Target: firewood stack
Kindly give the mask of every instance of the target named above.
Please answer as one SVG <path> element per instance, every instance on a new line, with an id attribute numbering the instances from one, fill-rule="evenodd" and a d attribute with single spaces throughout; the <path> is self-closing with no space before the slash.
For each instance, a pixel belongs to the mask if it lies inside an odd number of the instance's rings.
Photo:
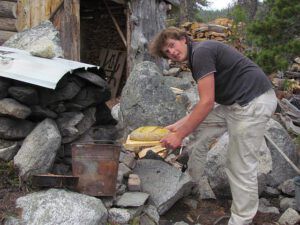
<path id="1" fill-rule="evenodd" d="M 296 57 L 293 61 L 292 65 L 289 67 L 288 71 L 285 72 L 285 75 L 289 78 L 298 78 L 299 80 L 300 76 L 300 57 Z"/>
<path id="2" fill-rule="evenodd" d="M 112 117 L 109 109 L 105 103 L 110 97 L 110 91 L 104 79 L 95 73 L 84 71 L 78 71 L 71 74 L 67 74 L 59 81 L 55 90 L 50 89 L 2 77 L 0 77 L 0 119 L 1 123 L 0 136 L 0 148 L 10 150 L 13 145 L 16 149 L 9 154 L 0 152 L 0 159 L 7 161 L 11 160 L 22 146 L 24 139 L 29 135 L 36 125 L 48 118 L 56 122 L 61 138 L 61 149 L 58 154 L 57 159 L 59 163 L 65 164 L 70 172 L 71 153 L 65 150 L 71 148 L 71 144 L 81 138 L 83 134 L 89 130 L 92 126 L 99 125 L 111 125 L 117 123 Z"/>
<path id="3" fill-rule="evenodd" d="M 222 42 L 230 45 L 234 47 L 239 51 L 242 52 L 245 50 L 245 46 L 243 44 L 243 39 L 238 33 L 239 27 L 243 25 L 239 23 L 238 27 L 233 26 L 233 21 L 227 18 L 219 18 L 206 24 L 205 23 L 191 22 L 187 22 L 181 25 L 181 28 L 184 29 L 193 41 L 199 42 L 207 40 L 214 40 Z M 181 70 L 185 71 L 189 70 L 186 64 L 182 63 L 178 64 L 178 63 L 171 62 L 169 67 L 180 67 Z"/>
<path id="4" fill-rule="evenodd" d="M 236 29 L 233 24 L 233 21 L 227 18 L 219 18 L 206 24 L 205 23 L 201 23 L 193 22 L 195 23 L 188 22 L 182 25 L 181 27 L 190 35 L 194 42 L 195 41 L 214 40 L 223 42 L 231 45 L 240 51 L 244 51 L 244 45 L 243 47 L 241 43 L 242 41 L 241 37 L 232 37 L 234 36 L 238 36 L 238 34 L 236 34 Z M 242 24 L 241 24 L 237 26 L 242 26 Z"/>

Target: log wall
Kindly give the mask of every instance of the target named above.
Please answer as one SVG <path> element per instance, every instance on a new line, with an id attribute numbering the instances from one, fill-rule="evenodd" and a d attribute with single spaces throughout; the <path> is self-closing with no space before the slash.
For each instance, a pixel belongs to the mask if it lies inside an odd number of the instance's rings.
<path id="1" fill-rule="evenodd" d="M 16 32 L 20 32 L 26 29 L 29 29 L 38 25 L 43 21 L 50 20 L 60 33 L 62 46 L 65 58 L 77 61 L 80 61 L 80 0 L 12 0 L 8 1 L 0 1 L 0 45 Z"/>
<path id="2" fill-rule="evenodd" d="M 13 35 L 15 34 L 17 30 L 16 25 L 16 18 L 17 12 L 16 14 L 17 8 L 17 2 L 12 0 L 8 1 L 3 0 L 1 1 L 0 2 L 0 45 L 1 45 Z"/>

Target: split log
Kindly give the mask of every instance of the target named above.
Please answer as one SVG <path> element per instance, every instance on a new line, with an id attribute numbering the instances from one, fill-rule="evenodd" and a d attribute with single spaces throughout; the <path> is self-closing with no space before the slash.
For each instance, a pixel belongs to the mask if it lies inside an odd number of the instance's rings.
<path id="1" fill-rule="evenodd" d="M 4 31 L 0 30 L 0 45 L 1 45 L 6 41 L 13 35 L 17 33 L 16 32 L 8 31 Z"/>
<path id="2" fill-rule="evenodd" d="M 16 26 L 16 19 L 6 18 L 1 18 L 0 16 L 0 30 L 9 31 L 17 31 Z"/>
<path id="3" fill-rule="evenodd" d="M 16 4 L 17 6 L 16 2 L 4 1 L 0 1 L 0 17 L 11 18 L 16 18 Z"/>
<path id="4" fill-rule="evenodd" d="M 300 72 L 298 72 L 286 71 L 285 73 L 286 77 L 291 78 L 300 78 Z"/>

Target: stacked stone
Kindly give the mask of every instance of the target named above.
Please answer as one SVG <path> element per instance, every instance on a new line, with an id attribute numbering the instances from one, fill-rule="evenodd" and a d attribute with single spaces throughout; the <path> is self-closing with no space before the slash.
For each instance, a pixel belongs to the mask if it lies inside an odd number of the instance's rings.
<path id="1" fill-rule="evenodd" d="M 26 180 L 29 176 L 34 174 L 51 172 L 54 167 L 58 164 L 64 165 L 60 169 L 64 168 L 64 172 L 70 172 L 71 151 L 67 151 L 72 143 L 80 139 L 84 133 L 88 131 L 92 126 L 112 124 L 115 123 L 105 102 L 110 98 L 110 91 L 105 82 L 101 77 L 93 73 L 87 72 L 82 72 L 71 75 L 67 75 L 58 83 L 57 88 L 53 90 L 5 78 L 0 78 L 0 115 L 1 126 L 0 131 L 1 144 L 0 151 L 0 158 L 6 161 L 14 160 L 14 164 L 19 168 L 20 176 Z M 101 81 L 92 83 L 87 79 L 92 77 L 95 80 Z"/>

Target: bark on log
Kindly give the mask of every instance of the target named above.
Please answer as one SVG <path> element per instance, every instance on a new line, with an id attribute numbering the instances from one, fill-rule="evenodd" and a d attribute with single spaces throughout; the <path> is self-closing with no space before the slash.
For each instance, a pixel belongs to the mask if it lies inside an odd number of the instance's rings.
<path id="1" fill-rule="evenodd" d="M 156 33 L 165 28 L 165 24 L 167 7 L 166 3 L 163 1 L 159 2 L 159 4 L 157 0 L 132 0 L 131 3 L 132 16 L 131 17 L 131 36 L 130 46 L 130 57 L 129 70 L 131 71 L 134 65 L 141 62 L 146 60 L 153 61 L 157 63 L 162 70 L 163 67 L 163 60 L 151 57 L 148 51 L 148 45 L 149 43 Z"/>
<path id="2" fill-rule="evenodd" d="M 17 6 L 16 2 L 4 1 L 0 1 L 0 17 L 11 18 L 16 18 L 16 4 Z"/>
<path id="3" fill-rule="evenodd" d="M 16 26 L 16 19 L 6 18 L 1 18 L 0 16 L 0 30 L 7 31 L 17 31 Z"/>
<path id="4" fill-rule="evenodd" d="M 6 31 L 4 31 L 0 30 L 0 45 L 1 45 L 6 41 L 13 35 L 17 33 L 16 32 Z"/>

